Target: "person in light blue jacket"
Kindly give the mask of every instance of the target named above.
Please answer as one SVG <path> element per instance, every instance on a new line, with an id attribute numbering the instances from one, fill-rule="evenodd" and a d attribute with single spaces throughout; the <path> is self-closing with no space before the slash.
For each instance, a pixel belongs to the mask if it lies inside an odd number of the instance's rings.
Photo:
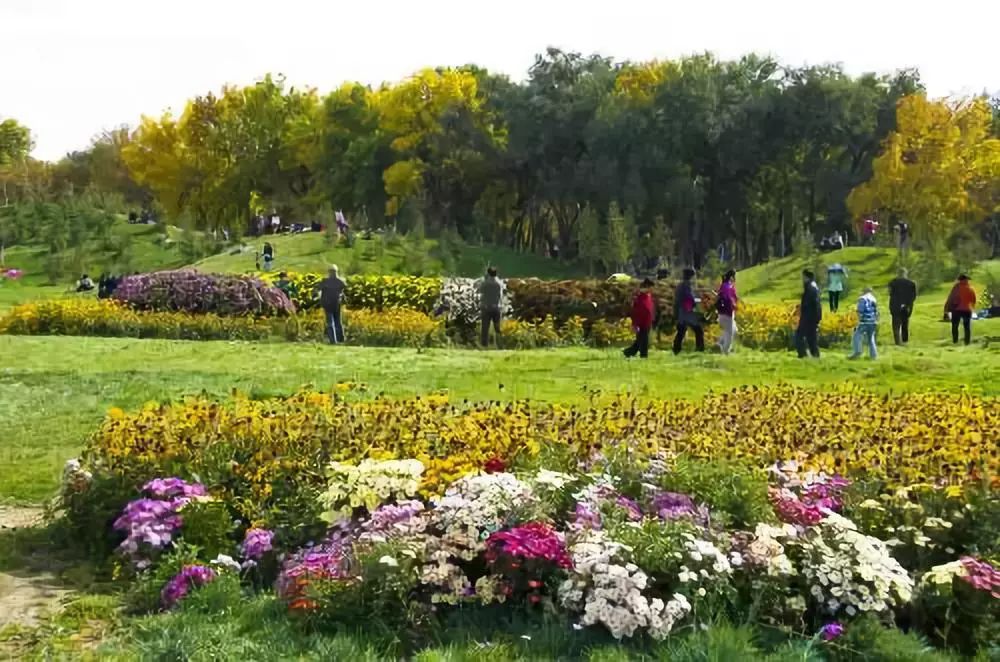
<path id="1" fill-rule="evenodd" d="M 878 322 L 880 317 L 876 300 L 871 287 L 866 287 L 857 302 L 858 325 L 855 330 L 853 338 L 853 354 L 848 358 L 857 359 L 862 355 L 862 343 L 867 344 L 869 358 L 873 360 L 877 358 L 876 335 Z"/>

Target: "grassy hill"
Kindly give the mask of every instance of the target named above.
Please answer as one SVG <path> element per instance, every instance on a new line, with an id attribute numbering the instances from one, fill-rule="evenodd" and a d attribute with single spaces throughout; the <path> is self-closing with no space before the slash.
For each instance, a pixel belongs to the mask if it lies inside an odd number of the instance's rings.
<path id="1" fill-rule="evenodd" d="M 464 245 L 456 248 L 450 264 L 445 264 L 439 255 L 438 242 L 426 239 L 421 247 L 408 240 L 384 240 L 378 237 L 368 240 L 357 238 L 350 249 L 343 244 L 331 245 L 323 233 L 304 233 L 244 240 L 244 245 L 198 261 L 194 268 L 208 272 L 239 273 L 255 270 L 255 252 L 260 252 L 265 241 L 270 241 L 275 251 L 275 270 L 322 272 L 331 264 L 337 264 L 345 273 L 414 273 L 471 276 L 481 275 L 490 264 L 496 266 L 502 274 L 511 277 L 570 278 L 582 275 L 580 268 L 573 264 L 536 255 L 516 252 L 506 248 Z"/>

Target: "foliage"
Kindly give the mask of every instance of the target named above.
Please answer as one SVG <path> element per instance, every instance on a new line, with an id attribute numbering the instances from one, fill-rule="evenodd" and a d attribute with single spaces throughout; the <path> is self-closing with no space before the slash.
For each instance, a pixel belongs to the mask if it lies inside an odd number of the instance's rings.
<path id="1" fill-rule="evenodd" d="M 1000 139 L 990 136 L 992 114 L 985 100 L 979 99 L 953 104 L 943 101 L 930 101 L 923 95 L 912 95 L 901 100 L 897 108 L 897 127 L 884 141 L 881 154 L 873 161 L 873 177 L 850 193 L 848 203 L 856 218 L 875 212 L 885 212 L 887 220 L 901 218 L 911 223 L 914 233 L 926 240 L 950 234 L 955 225 L 978 221 L 994 212 L 1000 195 L 997 183 L 1000 172 Z"/>
<path id="2" fill-rule="evenodd" d="M 654 480 L 659 487 L 669 491 L 687 494 L 706 504 L 718 515 L 722 516 L 734 525 L 744 529 L 752 528 L 758 522 L 771 520 L 772 516 L 771 506 L 767 499 L 767 478 L 765 474 L 745 461 L 729 461 L 721 459 L 698 460 L 682 456 L 674 461 L 670 471 L 662 472 Z"/>
<path id="3" fill-rule="evenodd" d="M 270 287 L 255 279 L 237 276 L 215 275 L 202 274 L 192 270 L 158 272 L 124 277 L 113 292 L 113 298 L 137 310 L 152 311 L 177 311 L 191 313 L 212 313 L 222 316 L 254 315 L 261 316 L 271 316 L 294 313 L 296 309 L 284 292 L 274 287 Z"/>

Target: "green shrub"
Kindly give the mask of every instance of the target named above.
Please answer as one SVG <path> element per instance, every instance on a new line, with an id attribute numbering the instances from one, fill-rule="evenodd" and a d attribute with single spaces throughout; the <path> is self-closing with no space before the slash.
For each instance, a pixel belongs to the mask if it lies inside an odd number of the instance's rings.
<path id="1" fill-rule="evenodd" d="M 669 491 L 685 493 L 709 506 L 714 514 L 723 514 L 732 526 L 752 530 L 757 522 L 773 520 L 774 516 L 768 496 L 768 482 L 765 472 L 744 463 L 728 460 L 703 460 L 680 456 L 676 461 L 672 470 L 658 478 L 657 482 L 660 487 Z"/>

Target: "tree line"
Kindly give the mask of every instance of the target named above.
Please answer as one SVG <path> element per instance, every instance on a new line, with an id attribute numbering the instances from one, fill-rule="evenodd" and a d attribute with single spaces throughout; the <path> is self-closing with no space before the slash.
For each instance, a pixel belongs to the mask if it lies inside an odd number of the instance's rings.
<path id="1" fill-rule="evenodd" d="M 423 70 L 398 83 L 374 87 L 349 82 L 327 94 L 288 86 L 281 77 L 267 76 L 257 83 L 192 98 L 179 116 L 144 117 L 136 127 L 107 131 L 86 148 L 52 164 L 29 159 L 29 133 L 10 119 L 0 126 L 0 203 L 97 191 L 117 195 L 128 206 L 154 206 L 163 214 L 198 229 L 244 233 L 255 216 L 275 209 L 288 219 L 331 223 L 334 210 L 343 209 L 354 227 L 391 227 L 539 252 L 556 249 L 561 257 L 616 266 L 638 257 L 666 256 L 696 266 L 719 252 L 738 266 L 789 253 L 796 235 L 816 237 L 838 230 L 851 236 L 861 218 L 873 215 L 886 226 L 905 219 L 918 242 L 930 242 L 963 231 L 997 247 L 1000 199 L 1000 102 L 985 97 L 954 101 L 927 99 L 916 71 L 850 76 L 837 66 L 791 68 L 755 54 L 727 62 L 706 54 L 668 61 L 625 62 L 551 49 L 538 56 L 522 83 L 475 66 Z"/>

